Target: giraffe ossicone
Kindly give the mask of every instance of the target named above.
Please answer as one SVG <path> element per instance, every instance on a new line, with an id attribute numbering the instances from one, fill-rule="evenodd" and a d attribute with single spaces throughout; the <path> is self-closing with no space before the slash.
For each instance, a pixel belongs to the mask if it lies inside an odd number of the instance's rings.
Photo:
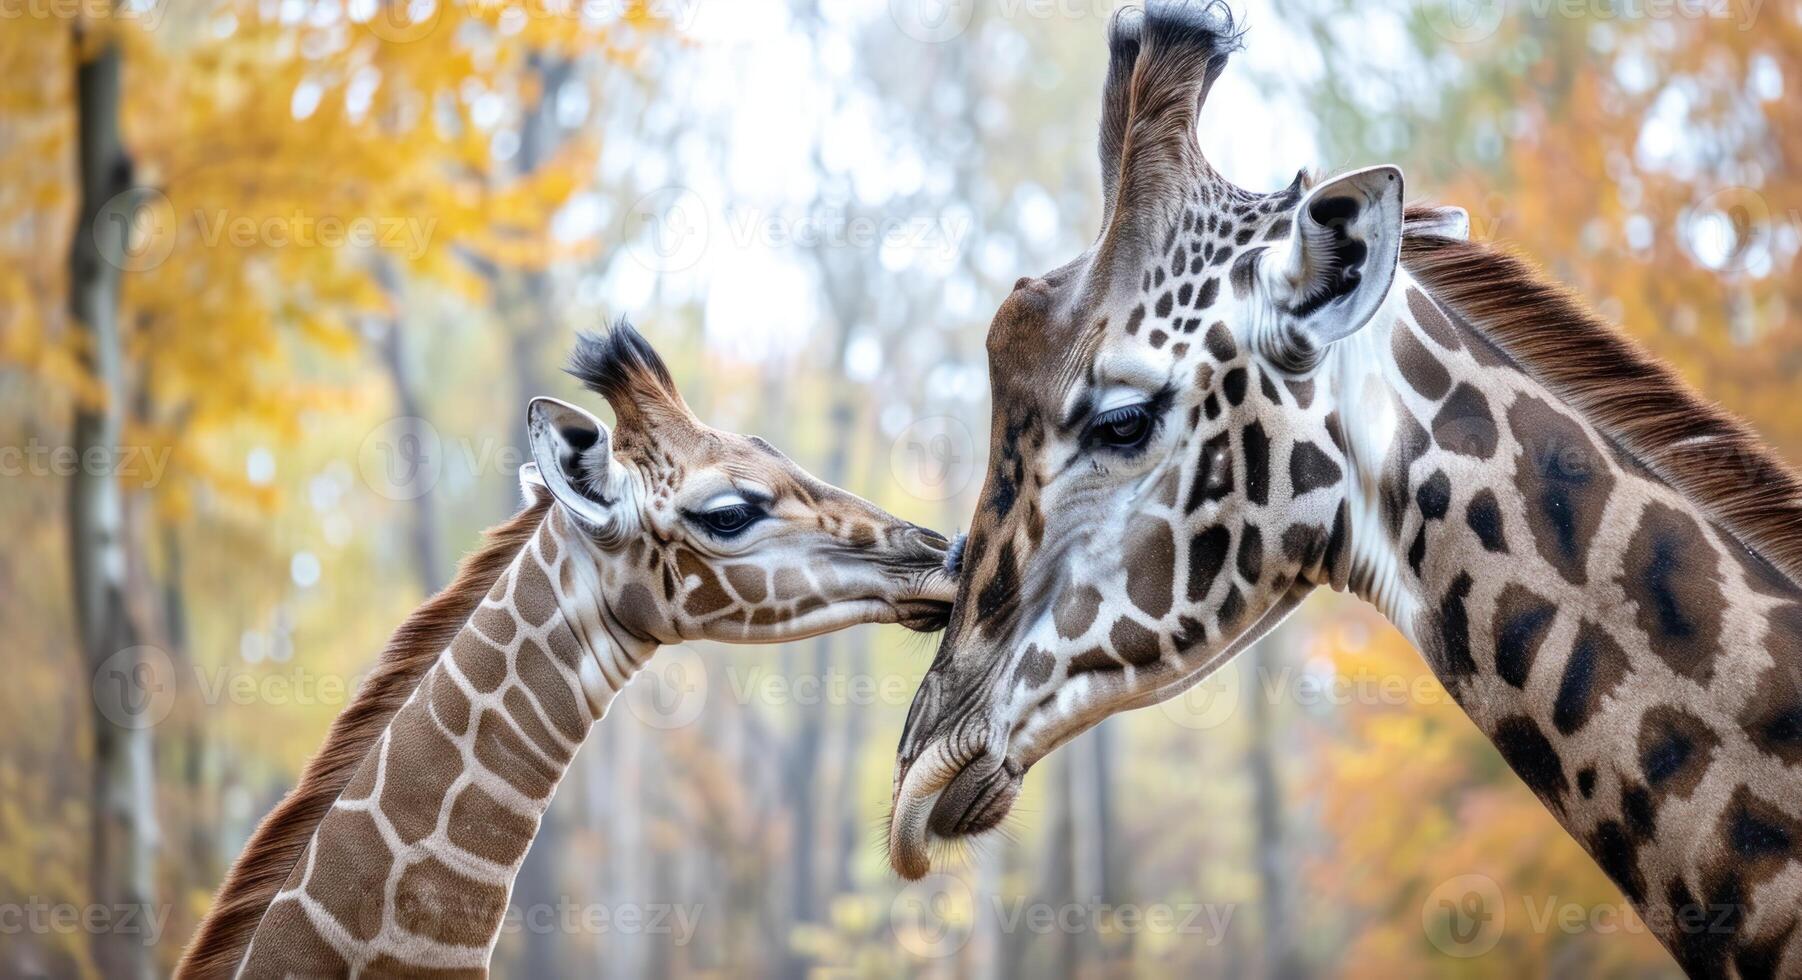
<path id="1" fill-rule="evenodd" d="M 1684 968 L 1697 976 L 1802 974 L 1802 483 L 1737 424 L 1508 252 L 1469 241 L 1470 217 L 1457 208 L 1404 208 L 1401 172 L 1382 166 L 1260 194 L 1231 185 L 1203 160 L 1196 139 L 1197 111 L 1240 37 L 1222 4 L 1151 3 L 1113 18 L 1100 135 L 1104 225 L 1091 249 L 1045 276 L 1020 280 L 988 331 L 994 429 L 985 484 L 962 551 L 957 607 L 900 738 L 889 841 L 892 866 L 908 879 L 929 871 L 932 842 L 986 831 L 1006 817 L 1032 764 L 1108 715 L 1175 696 L 1240 653 L 1321 585 L 1369 599 L 1417 646 L 1441 682 L 1568 831 L 1590 851 Z"/>
<path id="2" fill-rule="evenodd" d="M 803 638 L 861 623 L 898 623 L 925 631 L 942 627 L 953 595 L 944 538 L 814 478 L 765 441 L 708 427 L 690 412 L 660 358 L 624 320 L 602 335 L 580 338 L 570 372 L 610 402 L 618 421 L 611 429 L 583 408 L 540 398 L 528 407 L 532 461 L 519 472 L 526 507 L 465 562 L 456 580 L 404 623 L 295 789 L 259 826 L 184 956 L 180 975 L 266 977 L 414 973 L 483 975 L 505 915 L 511 884 L 573 754 L 616 695 L 661 645 L 694 640 L 765 644 Z"/>

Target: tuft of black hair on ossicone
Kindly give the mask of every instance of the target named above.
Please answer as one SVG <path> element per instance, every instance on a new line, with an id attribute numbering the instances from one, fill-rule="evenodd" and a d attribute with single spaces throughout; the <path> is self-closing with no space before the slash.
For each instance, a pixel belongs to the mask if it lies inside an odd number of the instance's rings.
<path id="1" fill-rule="evenodd" d="M 587 388 L 607 399 L 616 409 L 637 403 L 643 396 L 657 392 L 671 394 L 675 392 L 674 380 L 664 363 L 646 339 L 623 316 L 599 333 L 579 333 L 566 370 Z"/>

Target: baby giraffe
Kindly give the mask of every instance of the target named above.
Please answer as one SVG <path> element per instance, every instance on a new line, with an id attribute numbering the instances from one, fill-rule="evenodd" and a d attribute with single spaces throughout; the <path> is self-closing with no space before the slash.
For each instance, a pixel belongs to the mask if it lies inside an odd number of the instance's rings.
<path id="1" fill-rule="evenodd" d="M 764 440 L 713 430 L 694 417 L 648 342 L 623 321 L 603 335 L 581 337 L 569 371 L 610 403 L 618 418 L 614 432 L 580 408 L 542 397 L 528 408 L 533 459 L 519 473 L 527 505 L 463 563 L 456 580 L 403 622 L 354 702 L 341 714 L 296 789 L 259 825 L 185 954 L 178 975 L 264 977 L 416 974 L 485 975 L 513 881 L 559 781 L 591 726 L 661 644 L 703 639 L 747 643 L 787 642 L 862 623 L 900 623 L 920 631 L 942 628 L 952 596 L 944 538 L 812 477 Z"/>

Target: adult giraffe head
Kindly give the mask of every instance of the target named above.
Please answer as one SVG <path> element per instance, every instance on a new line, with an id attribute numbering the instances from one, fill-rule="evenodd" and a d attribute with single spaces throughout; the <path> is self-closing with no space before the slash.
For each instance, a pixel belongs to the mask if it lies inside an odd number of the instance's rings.
<path id="1" fill-rule="evenodd" d="M 1457 209 L 1402 208 L 1400 173 L 1383 166 L 1262 196 L 1226 184 L 1197 153 L 1194 113 L 1237 38 L 1219 8 L 1156 4 L 1114 20 L 1101 140 L 1106 224 L 1091 250 L 1043 278 L 1022 280 L 997 314 L 989 336 L 994 413 L 989 475 L 963 556 L 957 608 L 901 737 L 890 845 L 894 868 L 910 878 L 926 872 L 929 839 L 983 831 L 1006 815 L 1028 766 L 1106 715 L 1174 695 L 1247 646 L 1320 584 L 1371 601 L 1418 647 L 1439 680 L 1517 774 L 1617 885 L 1691 976 L 1802 974 L 1802 607 L 1802 481 L 1743 427 L 1513 254 L 1467 239 L 1468 221 Z"/>
<path id="2" fill-rule="evenodd" d="M 711 428 L 693 415 L 656 352 L 624 322 L 602 336 L 583 337 L 572 357 L 570 372 L 610 403 L 618 421 L 613 430 L 579 407 L 549 398 L 534 399 L 527 412 L 534 464 L 526 477 L 540 479 L 598 558 L 606 616 L 632 637 L 663 643 L 703 639 L 743 643 L 782 642 L 869 622 L 894 623 L 928 631 L 942 628 L 947 616 L 944 537 L 891 515 L 865 500 L 817 480 L 765 440 Z"/>
<path id="3" fill-rule="evenodd" d="M 995 316 L 988 337 L 993 405 L 990 468 L 963 556 L 959 598 L 940 652 L 916 697 L 901 744 L 890 852 L 897 871 L 912 878 L 926 871 L 926 839 L 984 831 L 1005 816 L 1028 766 L 1113 712 L 1180 692 L 1266 631 L 1317 583 L 1346 580 L 1344 438 L 1317 374 L 1323 351 L 1358 332 L 1385 302 L 1395 274 L 1403 225 L 1402 176 L 1392 166 L 1361 170 L 1310 188 L 1303 176 L 1279 193 L 1257 194 L 1233 186 L 1211 168 L 1196 145 L 1197 111 L 1239 40 L 1229 13 L 1219 4 L 1154 3 L 1115 14 L 1099 142 L 1104 208 L 1102 232 L 1086 253 L 1042 277 L 1020 279 Z"/>

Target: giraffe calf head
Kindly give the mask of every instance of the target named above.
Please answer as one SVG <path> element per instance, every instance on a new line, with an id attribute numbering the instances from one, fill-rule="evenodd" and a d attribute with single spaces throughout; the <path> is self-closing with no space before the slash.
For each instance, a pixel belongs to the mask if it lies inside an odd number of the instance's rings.
<path id="1" fill-rule="evenodd" d="M 564 583 L 564 594 L 597 596 L 603 625 L 637 641 L 659 643 L 706 639 L 734 642 L 781 642 L 868 622 L 898 622 L 920 631 L 943 628 L 953 589 L 945 566 L 947 539 L 818 480 L 761 438 L 716 430 L 699 421 L 684 402 L 660 357 L 630 325 L 622 321 L 602 335 L 581 337 L 569 371 L 610 402 L 618 421 L 611 430 L 591 413 L 555 399 L 536 398 L 528 409 L 533 461 L 521 478 L 543 484 L 558 502 L 551 519 L 562 522 L 565 540 L 594 554 L 594 562 L 573 563 L 572 575 L 592 575 L 593 581 Z"/>
<path id="2" fill-rule="evenodd" d="M 962 559 L 958 600 L 937 657 L 918 691 L 899 747 L 890 846 L 895 870 L 910 878 L 926 872 L 930 840 L 986 831 L 1007 815 L 1028 766 L 1110 714 L 1172 696 L 1204 677 L 1280 620 L 1314 585 L 1346 576 L 1348 443 L 1337 419 L 1338 381 L 1321 369 L 1323 350 L 1355 334 L 1386 302 L 1397 268 L 1403 221 L 1400 171 L 1383 166 L 1263 195 L 1239 189 L 1218 176 L 1200 156 L 1193 127 L 1198 106 L 1238 36 L 1217 5 L 1151 3 L 1114 18 L 1101 141 L 1105 227 L 1090 250 L 1044 277 L 1022 279 L 997 312 L 988 335 L 993 405 L 989 469 Z"/>

